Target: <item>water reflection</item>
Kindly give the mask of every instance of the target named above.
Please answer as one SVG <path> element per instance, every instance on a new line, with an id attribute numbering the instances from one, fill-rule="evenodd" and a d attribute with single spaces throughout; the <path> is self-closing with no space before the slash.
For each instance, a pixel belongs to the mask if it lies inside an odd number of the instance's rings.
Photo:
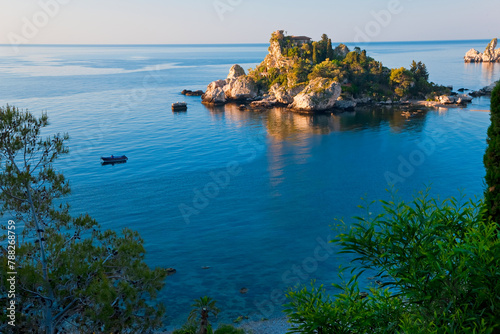
<path id="1" fill-rule="evenodd" d="M 464 63 L 464 69 L 465 81 L 473 83 L 477 81 L 477 78 L 480 78 L 480 86 L 474 85 L 470 87 L 464 87 L 471 89 L 479 89 L 485 86 L 487 86 L 499 79 L 500 73 L 500 64 L 496 63 Z"/>
<path id="2" fill-rule="evenodd" d="M 377 107 L 358 108 L 356 111 L 340 113 L 326 114 L 292 112 L 285 108 L 275 108 L 267 110 L 240 110 L 237 105 L 230 104 L 223 106 L 205 106 L 210 112 L 214 120 L 228 120 L 240 126 L 259 125 L 264 129 L 270 137 L 278 140 L 300 142 L 314 135 L 324 135 L 334 132 L 361 131 L 369 129 L 377 131 L 382 127 L 390 127 L 391 131 L 398 133 L 409 130 L 409 131 L 420 132 L 424 128 L 426 117 L 428 111 L 423 108 Z"/>

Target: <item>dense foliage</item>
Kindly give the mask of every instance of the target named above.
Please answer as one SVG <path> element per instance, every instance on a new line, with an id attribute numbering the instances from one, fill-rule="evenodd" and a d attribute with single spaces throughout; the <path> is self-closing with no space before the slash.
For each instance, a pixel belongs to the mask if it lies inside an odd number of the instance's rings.
<path id="1" fill-rule="evenodd" d="M 194 301 L 190 314 L 186 323 L 179 329 L 173 331 L 173 334 L 244 334 L 244 330 L 238 329 L 231 325 L 223 324 L 219 325 L 217 329 L 214 332 L 209 320 L 210 314 L 215 318 L 220 311 L 216 306 L 216 301 L 209 297 L 205 296 Z"/>
<path id="2" fill-rule="evenodd" d="M 307 43 L 297 42 L 290 36 L 286 36 L 280 32 L 276 32 L 272 35 L 271 43 L 278 43 L 284 61 L 278 66 L 268 66 L 265 61 L 249 72 L 249 76 L 253 79 L 262 90 L 267 90 L 274 85 L 278 84 L 289 89 L 308 82 L 314 78 L 321 77 L 333 79 L 342 84 L 342 90 L 344 98 L 352 97 L 356 98 L 365 97 L 378 101 L 390 99 L 394 100 L 416 98 L 420 99 L 433 98 L 438 95 L 449 94 L 449 89 L 429 82 L 429 76 L 425 64 L 413 61 L 410 69 L 400 68 L 391 70 L 378 61 L 368 56 L 365 50 L 358 48 L 351 51 L 342 43 L 334 49 L 330 38 L 325 33 L 320 41 Z"/>
<path id="3" fill-rule="evenodd" d="M 20 111 L 14 107 L 0 108 L 0 198 L 2 205 L 0 215 L 7 215 L 15 221 L 16 240 L 14 244 L 7 242 L 7 224 L 2 224 L 0 251 L 5 254 L 15 246 L 16 295 L 16 332 L 29 333 L 112 333 L 147 333 L 161 326 L 165 307 L 154 303 L 157 292 L 163 287 L 167 271 L 163 269 L 150 269 L 144 261 L 145 251 L 142 240 L 137 232 L 125 229 L 119 233 L 109 230 L 102 230 L 97 222 L 87 215 L 71 217 L 68 204 L 62 204 L 62 197 L 70 192 L 68 181 L 53 168 L 53 162 L 68 151 L 65 145 L 68 136 L 59 134 L 45 139 L 41 137 L 41 130 L 48 125 L 48 116 L 44 114 L 38 118 L 27 112 Z M 0 295 L 3 301 L 8 289 L 6 278 L 7 272 L 13 271 L 6 256 L 2 256 L 0 276 Z M 0 313 L 0 332 L 6 333 L 15 328 L 7 325 L 8 319 L 5 306 Z"/>
<path id="4" fill-rule="evenodd" d="M 486 218 L 484 204 L 471 201 L 464 204 L 452 198 L 441 202 L 429 198 L 428 194 L 422 194 L 410 203 L 398 202 L 383 202 L 384 212 L 373 218 L 360 218 L 347 233 L 341 234 L 333 241 L 341 246 L 342 252 L 354 254 L 353 271 L 360 275 L 367 270 L 374 272 L 381 286 L 372 286 L 367 293 L 360 293 L 356 276 L 340 288 L 340 293 L 335 296 L 328 296 L 322 287 L 305 288 L 288 293 L 289 303 L 286 310 L 292 324 L 291 333 L 493 333 L 500 330 L 500 241 L 497 225 Z"/>
<path id="5" fill-rule="evenodd" d="M 485 193 L 485 202 L 487 206 L 488 213 L 494 221 L 500 224 L 500 81 L 493 90 L 491 98 L 491 111 L 490 115 L 491 123 L 487 134 L 488 136 L 487 141 L 488 145 L 484 159 L 484 164 L 486 168 L 486 182 L 488 186 Z"/>

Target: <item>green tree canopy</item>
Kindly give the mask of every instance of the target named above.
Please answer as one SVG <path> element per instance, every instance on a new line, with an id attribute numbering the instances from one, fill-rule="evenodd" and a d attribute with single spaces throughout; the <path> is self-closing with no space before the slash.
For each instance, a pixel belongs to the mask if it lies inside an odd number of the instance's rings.
<path id="1" fill-rule="evenodd" d="M 491 110 L 490 117 L 491 123 L 488 129 L 487 136 L 487 149 L 484 158 L 484 163 L 486 170 L 486 175 L 485 179 L 487 184 L 487 188 L 485 192 L 485 202 L 487 206 L 489 216 L 500 225 L 500 81 L 493 90 L 491 98 Z"/>
<path id="2" fill-rule="evenodd" d="M 144 261 L 145 251 L 142 240 L 137 232 L 125 228 L 119 233 L 109 230 L 102 230 L 97 222 L 87 215 L 72 217 L 69 213 L 69 205 L 62 203 L 62 197 L 70 192 L 70 187 L 64 176 L 53 168 L 53 163 L 59 156 L 68 153 L 65 143 L 67 135 L 57 135 L 45 138 L 41 137 L 41 130 L 49 124 L 46 113 L 39 117 L 10 106 L 0 107 L 0 199 L 3 204 L 0 214 L 15 217 L 17 238 L 16 248 L 17 290 L 15 299 L 17 307 L 17 323 L 16 330 L 25 333 L 60 333 L 76 331 L 86 333 L 97 332 L 146 333 L 161 326 L 165 307 L 161 304 L 155 305 L 154 300 L 168 273 L 166 269 L 150 269 Z M 0 295 L 7 295 L 6 276 L 8 267 L 7 257 L 2 257 Z M 5 307 L 0 314 L 0 332 L 8 332 Z M 8 252 L 3 244 L 0 249 L 4 253 Z M 6 241 L 5 232 L 0 241 Z"/>

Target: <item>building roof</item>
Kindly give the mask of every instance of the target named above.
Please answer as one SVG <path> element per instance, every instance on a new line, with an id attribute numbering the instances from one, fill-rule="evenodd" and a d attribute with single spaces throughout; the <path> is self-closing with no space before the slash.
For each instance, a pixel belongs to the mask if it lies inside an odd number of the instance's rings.
<path id="1" fill-rule="evenodd" d="M 291 36 L 291 39 L 296 40 L 311 40 L 312 38 L 305 36 Z"/>

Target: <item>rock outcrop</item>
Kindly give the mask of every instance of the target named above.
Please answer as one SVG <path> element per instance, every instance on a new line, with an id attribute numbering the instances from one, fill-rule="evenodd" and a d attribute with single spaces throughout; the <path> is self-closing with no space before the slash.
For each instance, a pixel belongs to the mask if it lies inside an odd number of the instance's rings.
<path id="1" fill-rule="evenodd" d="M 350 52 L 349 48 L 345 45 L 343 44 L 339 44 L 334 50 L 334 55 L 337 57 L 341 58 L 345 58 L 348 53 Z"/>
<path id="2" fill-rule="evenodd" d="M 294 87 L 290 88 L 283 87 L 279 84 L 272 85 L 269 91 L 271 98 L 275 99 L 278 104 L 288 105 L 294 102 L 294 97 L 301 92 L 305 87 L 305 85 L 298 85 Z"/>
<path id="3" fill-rule="evenodd" d="M 224 104 L 228 102 L 235 101 L 249 100 L 256 98 L 258 94 L 258 90 L 256 85 L 251 78 L 247 77 L 244 70 L 238 65 L 234 65 L 230 70 L 229 74 L 226 80 L 218 80 L 209 84 L 206 91 L 202 96 L 202 102 L 210 104 Z"/>
<path id="4" fill-rule="evenodd" d="M 496 50 L 497 42 L 497 38 L 494 38 L 488 45 L 483 53 L 480 52 L 474 49 L 470 49 L 466 54 L 463 60 L 467 63 L 490 62 L 500 62 L 500 49 Z"/>
<path id="5" fill-rule="evenodd" d="M 236 64 L 232 66 L 229 72 L 227 79 L 235 79 L 237 78 L 245 75 L 245 71 L 244 70 L 240 65 Z"/>
<path id="6" fill-rule="evenodd" d="M 473 91 L 468 94 L 472 97 L 478 97 L 482 96 L 491 95 L 492 92 L 496 85 L 497 85 L 498 81 L 496 81 L 488 86 L 484 87 L 477 91 Z"/>
<path id="7" fill-rule="evenodd" d="M 299 94 L 295 96 L 293 102 L 289 107 L 292 109 L 304 111 L 324 111 L 333 108 L 341 94 L 341 86 L 338 82 L 324 78 L 317 78 L 310 81 L 310 83 Z"/>

